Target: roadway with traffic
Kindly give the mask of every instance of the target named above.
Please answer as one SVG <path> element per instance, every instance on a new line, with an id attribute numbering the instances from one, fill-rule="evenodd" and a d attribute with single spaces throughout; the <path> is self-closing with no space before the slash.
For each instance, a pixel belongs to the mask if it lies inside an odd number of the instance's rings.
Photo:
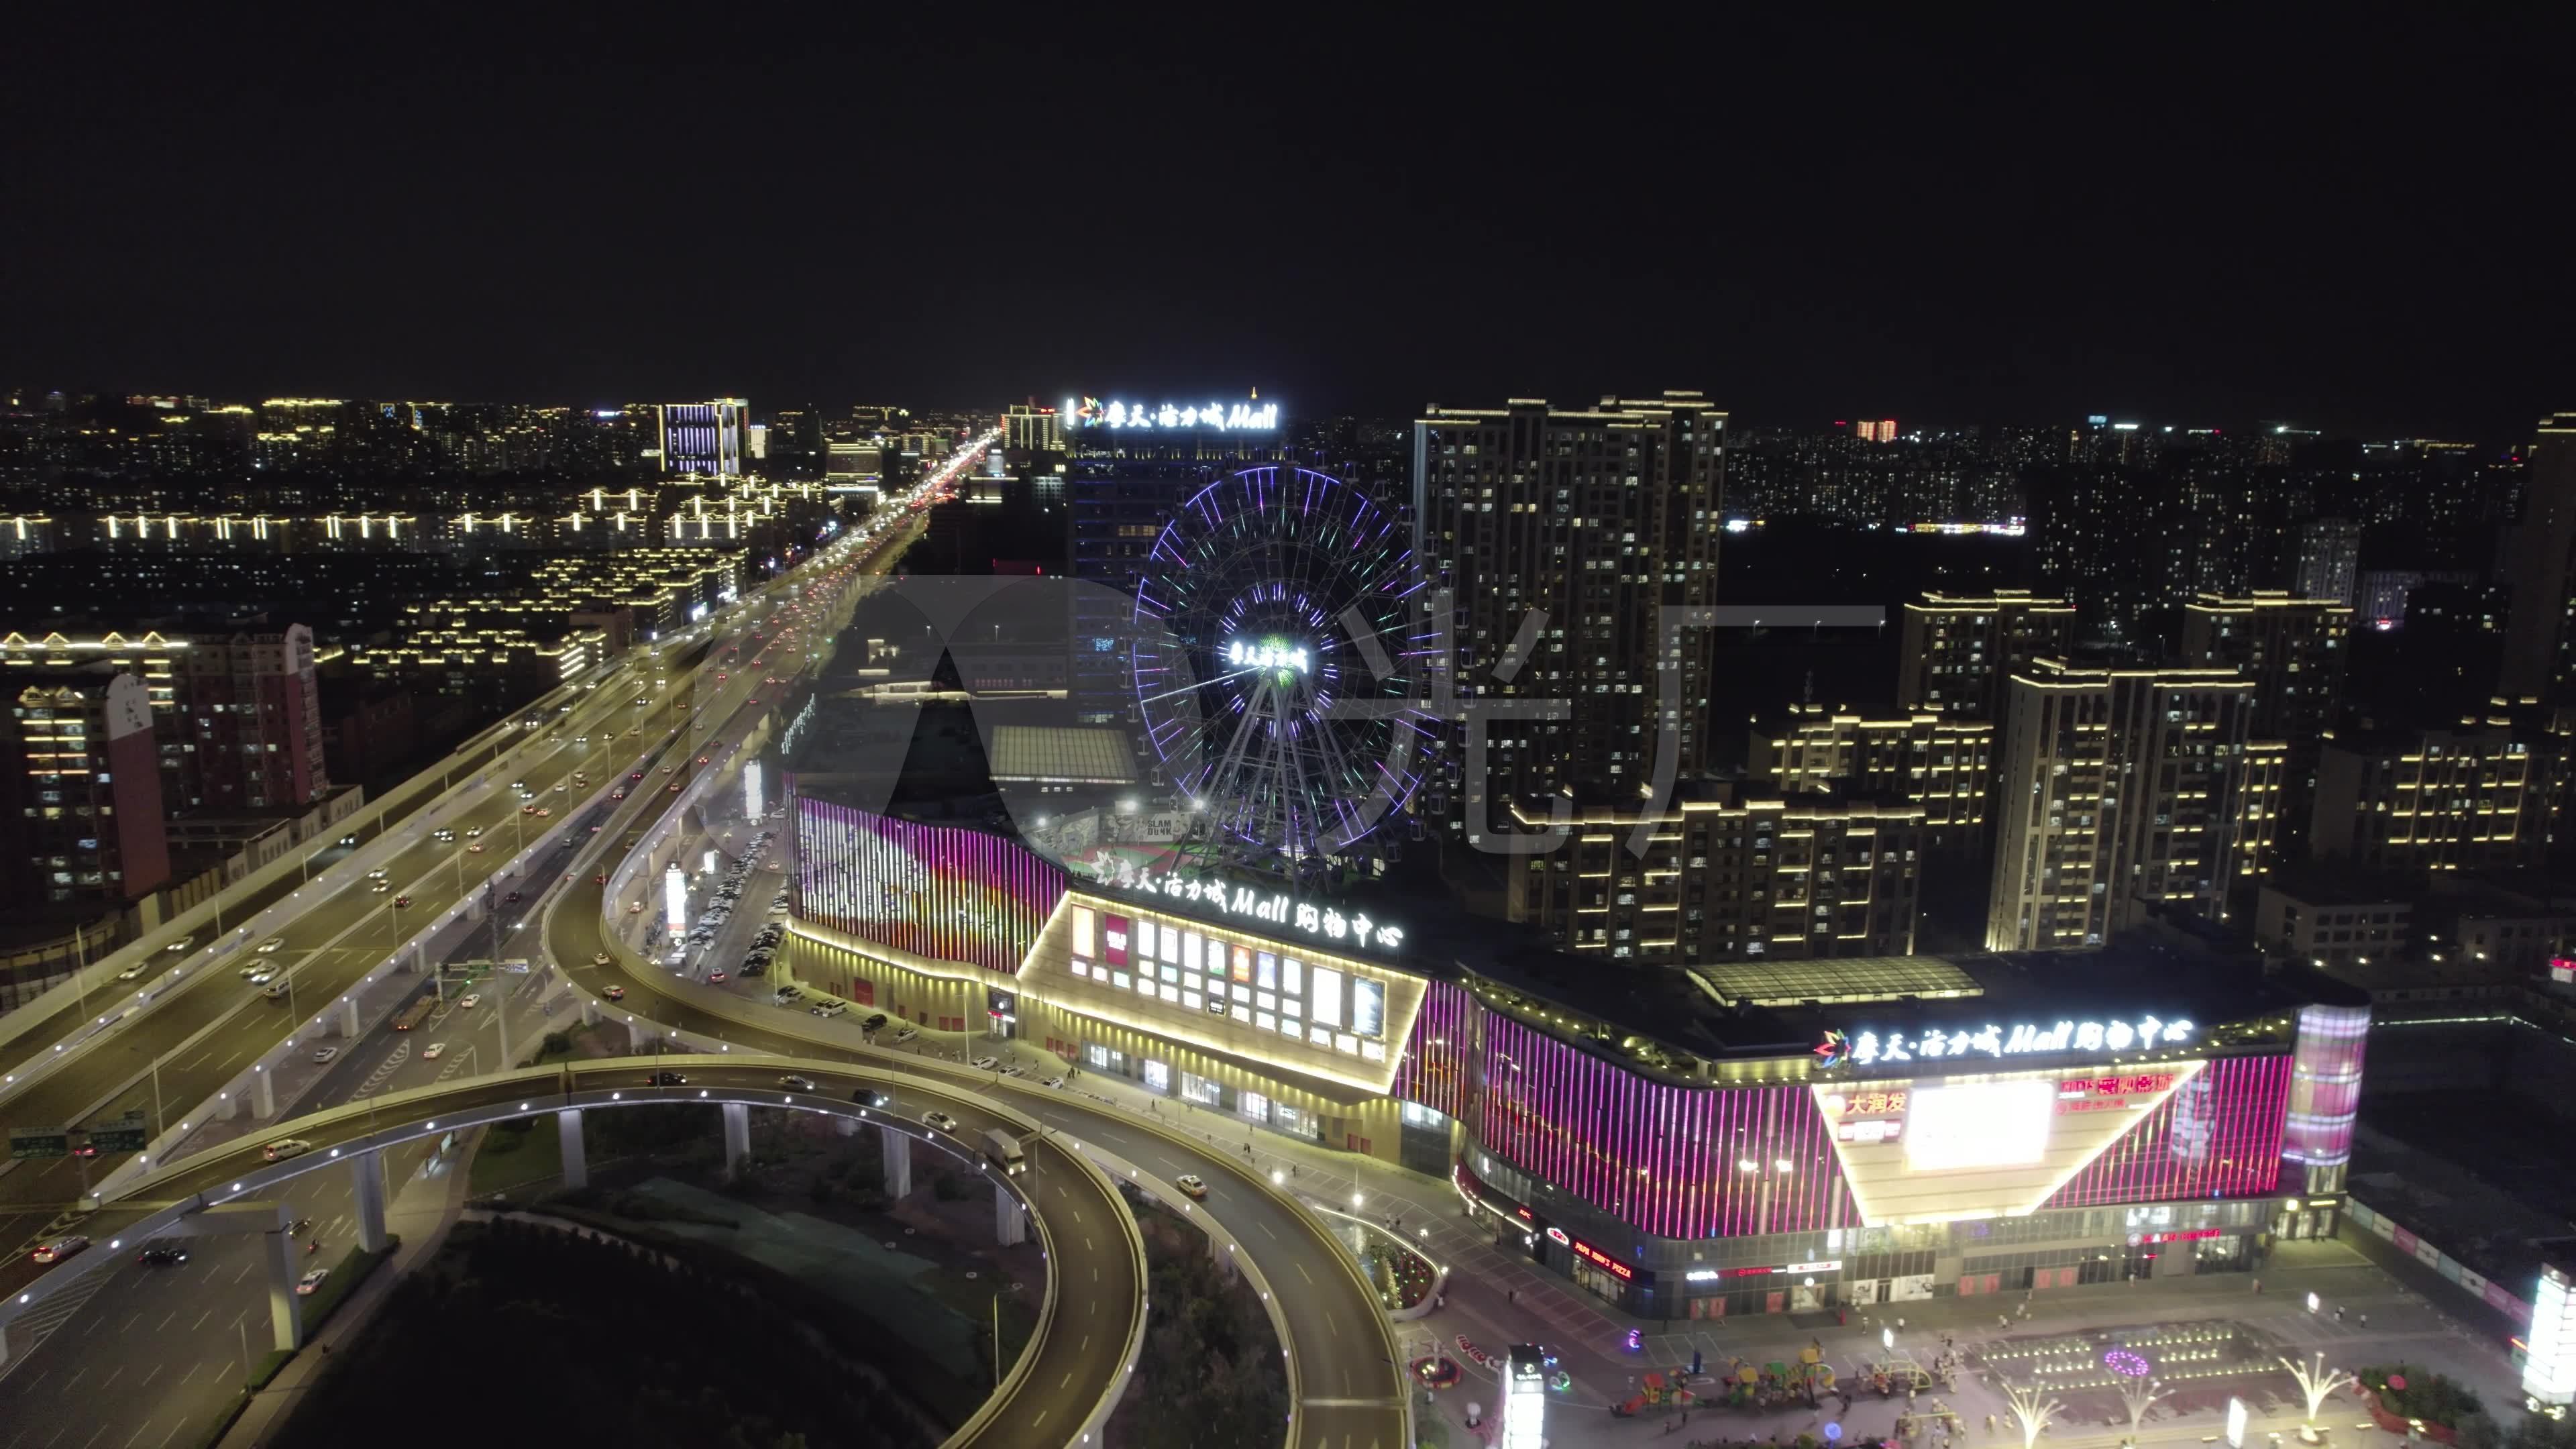
<path id="1" fill-rule="evenodd" d="M 384 1147 L 405 1182 L 445 1133 L 508 1118 L 652 1103 L 736 1102 L 870 1119 L 980 1167 L 980 1134 L 995 1127 L 1023 1137 L 1028 1169 L 1018 1180 L 1040 1220 L 1055 1290 L 1005 1393 L 947 1446 L 1042 1444 L 1052 1430 L 1083 1423 L 1120 1379 L 1144 1312 L 1141 1249 L 1115 1188 L 1075 1153 L 971 1093 L 890 1070 L 855 1071 L 841 1062 L 676 1057 L 589 1062 L 467 1078 L 320 1112 L 190 1158 L 140 1183 L 121 1224 L 89 1227 L 96 1244 L 44 1282 L 55 1294 L 10 1326 L 12 1359 L 0 1368 L 0 1426 L 22 1426 L 11 1446 L 154 1445 L 212 1410 L 239 1382 L 231 1374 L 245 1354 L 265 1353 L 267 1285 L 257 1236 L 174 1239 L 192 1254 L 185 1264 L 158 1268 L 135 1261 L 154 1218 L 175 1203 L 284 1199 L 298 1216 L 312 1216 L 333 1258 L 351 1235 L 348 1166 L 362 1148 Z M 288 1136 L 312 1146 L 286 1162 L 265 1162 L 265 1145 Z M 934 1110 L 957 1120 L 953 1132 L 923 1125 Z M 684 1084 L 653 1085 L 655 1072 L 677 1069 Z M 30 1352 L 26 1345 L 40 1326 L 55 1330 Z M 790 1072 L 814 1083 L 809 1089 L 782 1082 Z M 885 1107 L 864 1106 L 882 1091 L 893 1098 Z"/>

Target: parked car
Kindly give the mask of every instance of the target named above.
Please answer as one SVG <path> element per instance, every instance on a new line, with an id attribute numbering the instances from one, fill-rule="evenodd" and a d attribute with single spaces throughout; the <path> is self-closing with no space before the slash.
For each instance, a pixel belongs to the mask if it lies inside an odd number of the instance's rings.
<path id="1" fill-rule="evenodd" d="M 879 1012 L 872 1015 L 862 1023 L 862 1030 L 868 1032 L 874 1032 L 881 1029 L 887 1024 L 888 1018 L 885 1013 Z"/>
<path id="2" fill-rule="evenodd" d="M 919 1034 L 916 1027 L 907 1026 L 896 1034 L 893 1040 L 898 1044 L 912 1040 Z"/>
<path id="3" fill-rule="evenodd" d="M 974 1059 L 970 1064 L 979 1070 L 993 1070 L 997 1065 L 997 1058 L 991 1055 L 986 1055 Z"/>
<path id="4" fill-rule="evenodd" d="M 1061 1074 L 1051 1076 L 1044 1080 L 1042 1085 L 1051 1089 L 1061 1089 L 1065 1084 L 1065 1079 Z"/>

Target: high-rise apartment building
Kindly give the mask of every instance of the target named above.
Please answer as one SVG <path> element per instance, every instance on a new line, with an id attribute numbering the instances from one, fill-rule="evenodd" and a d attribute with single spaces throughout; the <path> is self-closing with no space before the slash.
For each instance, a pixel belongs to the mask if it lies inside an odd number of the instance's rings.
<path id="1" fill-rule="evenodd" d="M 2220 919 L 2240 861 L 2235 834 L 2249 785 L 2249 735 L 2255 683 L 2229 669 L 2089 668 L 2046 658 L 2015 674 L 1999 776 L 2001 805 L 1987 935 L 1989 950 L 2060 949 L 2099 945 L 2159 904 Z"/>
<path id="2" fill-rule="evenodd" d="M 311 628 L 295 623 L 282 631 L 199 637 L 178 657 L 176 731 L 196 757 L 194 773 L 204 804 L 218 811 L 271 809 L 307 805 L 329 790 Z"/>
<path id="3" fill-rule="evenodd" d="M 1747 771 L 1755 781 L 1792 797 L 1831 795 L 1901 800 L 1921 808 L 1927 849 L 1972 850 L 1984 844 L 1994 778 L 1997 725 L 1985 720 L 1948 719 L 1924 709 L 1887 716 L 1794 703 L 1783 717 L 1755 727 L 1751 737 Z"/>
<path id="4" fill-rule="evenodd" d="M 1920 900 L 1921 806 L 1793 795 L 1733 800 L 1691 799 L 1653 809 L 1597 807 L 1577 811 L 1565 844 L 1553 853 L 1515 858 L 1508 869 L 1508 918 L 1535 925 L 1565 949 L 1627 966 L 1683 966 L 1744 959 L 1813 959 L 1911 954 Z M 1526 833 L 1545 833 L 1551 816 L 1514 807 L 1517 825 Z M 1644 855 L 1630 849 L 1641 832 L 1647 841 Z"/>
<path id="5" fill-rule="evenodd" d="M 720 398 L 703 402 L 653 405 L 658 437 L 657 450 L 663 472 L 726 475 L 742 474 L 747 450 L 745 428 L 748 417 L 748 401 L 738 398 Z"/>
<path id="6" fill-rule="evenodd" d="M 1945 718 L 2001 721 L 2009 699 L 2008 680 L 2040 659 L 2063 657 L 2073 649 L 2076 607 L 2063 599 L 2035 596 L 2028 590 L 2002 589 L 1979 595 L 1932 593 L 1905 605 L 1897 701 L 1902 709 L 1927 711 Z"/>
<path id="7" fill-rule="evenodd" d="M 151 698 L 144 680 L 108 661 L 72 667 L 11 670 L 5 717 L 0 717 L 0 898 L 29 906 L 121 905 L 167 885 L 170 871 Z"/>
<path id="8" fill-rule="evenodd" d="M 1068 566 L 1073 579 L 1096 587 L 1076 590 L 1070 624 L 1069 698 L 1079 725 L 1128 724 L 1136 706 L 1125 641 L 1134 635 L 1133 611 L 1141 569 L 1157 538 L 1186 502 L 1218 477 L 1281 460 L 1279 429 L 1181 426 L 1135 429 L 1076 423 L 1067 427 L 1064 490 Z"/>
<path id="9" fill-rule="evenodd" d="M 1028 404 L 1009 405 L 1002 420 L 1004 432 L 1003 445 L 1007 450 L 1037 452 L 1056 452 L 1064 449 L 1064 435 L 1059 415 L 1054 408 L 1042 408 Z"/>
<path id="10" fill-rule="evenodd" d="M 2256 739 L 2285 742 L 2292 809 L 2305 801 L 2317 758 L 2318 741 L 2333 723 L 2349 660 L 2354 610 L 2342 602 L 2260 590 L 2240 599 L 2204 594 L 2184 609 L 2183 663 L 2198 668 L 2232 668 L 2256 682 L 2250 733 Z"/>
<path id="11" fill-rule="evenodd" d="M 2529 456 L 2522 517 L 2512 536 L 2508 582 L 2513 589 L 2498 691 L 2508 699 L 2537 698 L 2571 684 L 2571 629 L 2571 552 L 2576 550 L 2576 412 L 2559 412 L 2540 422 Z"/>
<path id="12" fill-rule="evenodd" d="M 1559 409 L 1537 399 L 1511 399 L 1498 409 L 1433 408 L 1415 422 L 1415 547 L 1432 589 L 1452 600 L 1450 652 L 1435 662 L 1461 729 L 1473 704 L 1502 706 L 1479 724 L 1489 746 L 1484 777 L 1436 783 L 1424 808 L 1472 841 L 1515 828 L 1507 808 L 1564 792 L 1632 804 L 1657 774 L 1667 738 L 1678 778 L 1704 770 L 1711 690 L 1706 636 L 1679 619 L 1678 610 L 1715 603 L 1726 415 L 1697 392 L 1669 391 L 1654 399 L 1605 398 L 1595 409 Z"/>
<path id="13" fill-rule="evenodd" d="M 2319 518 L 2308 521 L 2299 531 L 2292 591 L 2299 596 L 2353 605 L 2359 603 L 2359 561 L 2361 525 L 2351 518 Z"/>
<path id="14" fill-rule="evenodd" d="M 2545 858 L 2558 831 L 2568 742 L 2565 717 L 2517 722 L 2499 700 L 2488 713 L 2439 727 L 2378 729 L 2340 733 L 2323 744 L 2309 836 L 2315 857 L 2371 871 L 2442 872 L 2532 865 Z"/>

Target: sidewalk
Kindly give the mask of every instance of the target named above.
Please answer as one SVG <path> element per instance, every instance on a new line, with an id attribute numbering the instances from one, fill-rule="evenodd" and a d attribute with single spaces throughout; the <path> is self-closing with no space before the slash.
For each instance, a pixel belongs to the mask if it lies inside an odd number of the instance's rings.
<path id="1" fill-rule="evenodd" d="M 462 1146 L 438 1176 L 414 1176 L 387 1205 L 387 1231 L 402 1238 L 398 1250 L 332 1316 L 262 1391 L 258 1392 L 219 1443 L 219 1449 L 256 1449 L 295 1408 L 305 1392 L 328 1367 L 330 1352 L 359 1331 L 403 1276 L 436 1251 L 462 1212 L 466 1195 L 470 1146 Z"/>

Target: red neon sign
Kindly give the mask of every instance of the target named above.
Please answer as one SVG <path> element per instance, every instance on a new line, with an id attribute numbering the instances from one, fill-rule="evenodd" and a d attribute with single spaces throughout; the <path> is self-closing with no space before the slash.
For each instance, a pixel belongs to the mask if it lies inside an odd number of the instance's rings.
<path id="1" fill-rule="evenodd" d="M 2153 1244 L 2214 1239 L 2222 1236 L 2222 1229 L 2208 1229 L 2147 1233 L 2140 1238 L 2143 1243 Z"/>
<path id="2" fill-rule="evenodd" d="M 1631 1268 L 1588 1244 L 1575 1240 L 1570 1243 L 1571 1250 L 1578 1256 L 1597 1265 L 1623 1280 L 1632 1280 L 1634 1275 Z"/>
<path id="3" fill-rule="evenodd" d="M 2172 1073 L 2061 1080 L 2057 1093 L 2060 1098 L 2148 1095 L 2170 1089 L 2175 1079 Z"/>

